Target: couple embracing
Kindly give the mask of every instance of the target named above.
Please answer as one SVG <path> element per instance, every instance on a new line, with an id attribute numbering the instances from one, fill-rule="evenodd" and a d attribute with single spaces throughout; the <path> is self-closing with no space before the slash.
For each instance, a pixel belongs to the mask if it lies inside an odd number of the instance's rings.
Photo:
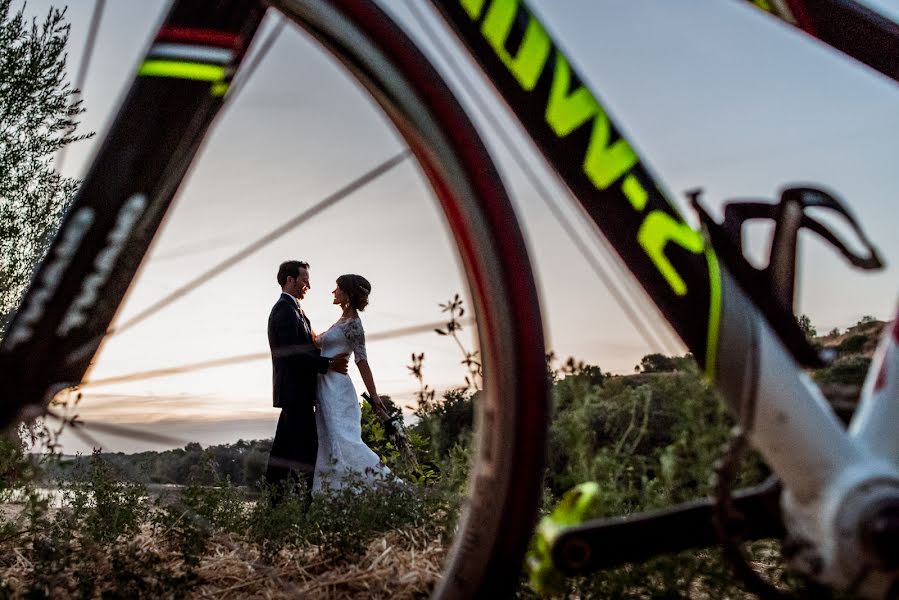
<path id="1" fill-rule="evenodd" d="M 372 285 L 361 275 L 341 275 L 333 292 L 333 303 L 342 309 L 341 317 L 324 333 L 316 335 L 300 304 L 310 287 L 309 264 L 301 261 L 286 261 L 280 265 L 277 277 L 282 292 L 271 311 L 268 322 L 268 335 L 273 364 L 273 404 L 281 410 L 265 476 L 267 483 L 280 487 L 289 479 L 305 482 L 307 491 L 313 492 L 340 488 L 348 475 L 354 474 L 370 485 L 392 474 L 361 439 L 361 410 L 352 381 L 347 373 L 351 353 L 377 412 L 387 415 L 378 395 L 367 359 L 364 332 L 359 314 L 368 303 Z"/>

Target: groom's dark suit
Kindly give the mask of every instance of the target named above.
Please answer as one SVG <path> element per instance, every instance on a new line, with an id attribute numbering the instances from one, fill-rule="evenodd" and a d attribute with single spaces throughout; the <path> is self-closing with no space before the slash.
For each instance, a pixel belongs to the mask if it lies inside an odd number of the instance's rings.
<path id="1" fill-rule="evenodd" d="M 318 443 L 314 409 L 319 374 L 328 371 L 329 359 L 321 356 L 313 344 L 309 322 L 301 312 L 295 299 L 289 294 L 283 293 L 272 309 L 268 321 L 268 335 L 273 365 L 273 405 L 282 409 L 274 438 L 265 477 L 269 484 L 280 484 L 293 472 L 304 480 L 311 489 Z"/>

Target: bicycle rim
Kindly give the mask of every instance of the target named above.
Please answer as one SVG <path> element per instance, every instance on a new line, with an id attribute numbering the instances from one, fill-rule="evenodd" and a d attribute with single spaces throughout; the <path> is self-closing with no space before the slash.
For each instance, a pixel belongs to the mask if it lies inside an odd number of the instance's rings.
<path id="1" fill-rule="evenodd" d="M 485 377 L 483 394 L 477 404 L 475 455 L 470 469 L 468 502 L 434 596 L 441 598 L 485 597 L 509 593 L 518 577 L 525 546 L 530 536 L 541 489 L 548 397 L 542 329 L 538 300 L 523 239 L 508 198 L 484 145 L 445 83 L 404 33 L 374 4 L 359 0 L 276 0 L 270 3 L 289 19 L 311 34 L 353 74 L 395 125 L 430 182 L 454 238 L 465 271 L 477 321 Z M 102 298 L 84 311 L 91 327 L 75 328 L 65 346 L 84 349 L 80 356 L 51 350 L 61 344 L 53 336 L 66 316 L 48 309 L 28 323 L 33 338 L 7 336 L 0 351 L 0 368 L 14 393 L 4 399 L 5 415 L 19 414 L 24 405 L 46 403 L 57 390 L 76 384 L 87 367 L 119 305 L 165 210 L 166 202 L 141 225 L 135 248 L 124 247 Z M 63 225 L 61 237 L 53 246 L 22 306 L 35 307 L 34 294 L 46 293 L 47 271 L 61 269 L 58 247 L 72 244 L 73 226 L 81 214 L 77 198 Z M 159 195 L 173 195 L 201 141 L 206 129 L 191 122 L 171 153 L 170 161 L 188 160 L 169 169 L 173 174 Z M 84 291 L 83 282 L 97 272 L 88 266 L 81 274 L 64 276 L 52 291 L 54 305 L 67 306 Z M 101 242 L 92 255 L 83 247 L 70 257 L 69 271 L 92 264 L 105 247 Z M 129 131 L 129 116 L 120 116 L 106 145 L 114 144 L 115 133 Z M 142 98 L 136 86 L 126 102 L 153 103 L 153 96 Z M 101 154 L 91 173 L 114 171 Z M 146 138 L 139 143 L 172 144 L 172 139 Z M 126 209 L 110 207 L 108 212 L 123 215 Z M 95 177 L 96 186 L 102 186 L 103 174 Z M 14 319 L 10 332 L 19 331 Z M 106 177 L 127 177 L 126 172 Z"/>

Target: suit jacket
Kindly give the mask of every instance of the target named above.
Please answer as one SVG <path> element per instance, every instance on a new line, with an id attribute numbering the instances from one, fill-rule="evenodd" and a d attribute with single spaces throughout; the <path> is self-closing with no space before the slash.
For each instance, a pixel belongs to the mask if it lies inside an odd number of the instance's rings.
<path id="1" fill-rule="evenodd" d="M 318 380 L 317 375 L 328 370 L 328 359 L 320 356 L 319 350 L 315 347 L 311 338 L 309 324 L 300 313 L 295 302 L 291 296 L 282 294 L 271 310 L 268 322 L 268 336 L 273 365 L 273 403 L 274 407 L 311 409 L 314 405 Z"/>

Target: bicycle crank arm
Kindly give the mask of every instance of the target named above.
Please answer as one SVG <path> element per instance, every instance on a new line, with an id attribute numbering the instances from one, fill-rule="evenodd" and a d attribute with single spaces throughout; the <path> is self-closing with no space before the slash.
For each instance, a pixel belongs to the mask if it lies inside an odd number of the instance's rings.
<path id="1" fill-rule="evenodd" d="M 714 502 L 710 498 L 688 502 L 664 509 L 623 517 L 593 520 L 562 530 L 552 544 L 552 557 L 555 567 L 565 575 L 576 576 L 629 563 L 639 563 L 659 555 L 673 553 L 688 549 L 712 546 L 719 542 L 713 522 Z M 742 517 L 740 530 L 732 532 L 746 540 L 783 537 L 784 531 L 779 508 L 780 484 L 774 477 L 760 485 L 735 492 L 733 498 L 735 507 Z"/>

